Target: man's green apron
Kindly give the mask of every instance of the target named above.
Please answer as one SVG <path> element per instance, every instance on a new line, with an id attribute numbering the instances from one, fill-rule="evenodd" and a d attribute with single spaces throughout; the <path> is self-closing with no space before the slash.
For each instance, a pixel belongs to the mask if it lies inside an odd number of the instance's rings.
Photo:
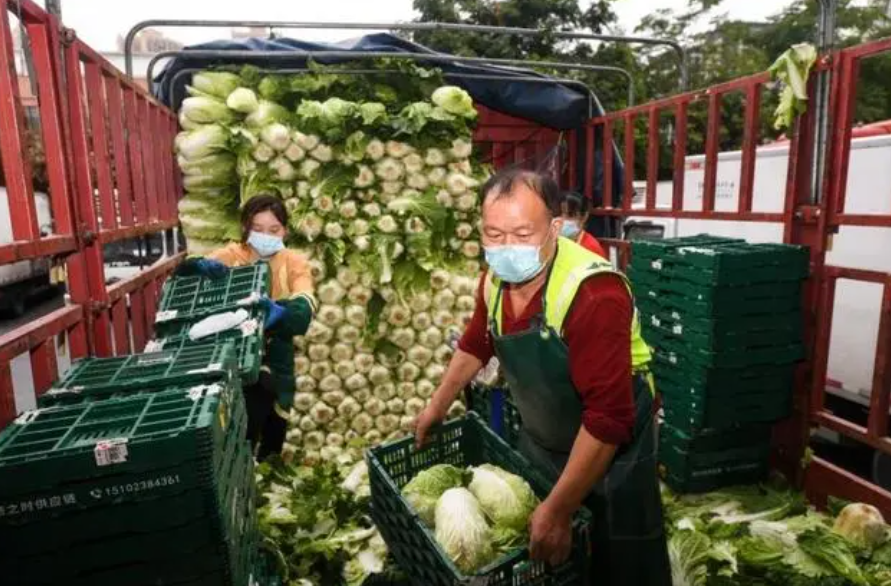
<path id="1" fill-rule="evenodd" d="M 562 337 L 562 326 L 580 284 L 592 276 L 607 273 L 619 275 L 627 284 L 627 280 L 606 261 L 568 240 L 560 237 L 556 258 L 550 267 L 542 299 L 542 312 L 525 332 L 501 335 L 502 284 L 490 276 L 485 293 L 494 348 L 523 422 L 518 448 L 531 462 L 556 480 L 562 472 L 581 425 L 582 402 L 570 376 L 569 351 Z M 593 560 L 595 583 L 604 586 L 670 586 L 671 578 L 664 534 L 660 494 L 656 470 L 656 434 L 653 412 L 653 390 L 646 368 L 650 359 L 649 351 L 642 339 L 636 311 L 632 327 L 632 355 L 636 416 L 632 442 L 619 447 L 611 467 L 584 502 L 594 515 Z"/>

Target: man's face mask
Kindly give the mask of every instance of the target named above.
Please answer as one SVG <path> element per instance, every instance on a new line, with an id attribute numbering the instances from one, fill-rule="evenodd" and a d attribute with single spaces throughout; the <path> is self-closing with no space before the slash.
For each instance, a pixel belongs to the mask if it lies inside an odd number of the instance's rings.
<path id="1" fill-rule="evenodd" d="M 545 266 L 542 256 L 542 250 L 550 238 L 551 230 L 550 228 L 544 242 L 538 245 L 526 244 L 515 244 L 488 246 L 484 248 L 486 262 L 491 268 L 497 277 L 503 281 L 512 284 L 521 283 L 531 280 L 541 272 Z"/>

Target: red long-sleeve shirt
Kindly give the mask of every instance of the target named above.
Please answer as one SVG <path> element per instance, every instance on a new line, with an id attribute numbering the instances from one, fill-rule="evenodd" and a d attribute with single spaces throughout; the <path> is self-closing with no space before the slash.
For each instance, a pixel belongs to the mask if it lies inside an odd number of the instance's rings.
<path id="1" fill-rule="evenodd" d="M 635 415 L 632 386 L 630 340 L 631 323 L 633 312 L 630 296 L 623 282 L 614 275 L 600 275 L 588 279 L 582 283 L 565 321 L 564 338 L 569 350 L 569 363 L 571 379 L 582 400 L 582 424 L 591 435 L 605 443 L 620 444 L 631 440 Z M 495 353 L 488 330 L 486 308 L 483 300 L 483 278 L 478 289 L 475 312 L 459 342 L 459 348 L 486 363 Z M 541 290 L 535 295 L 522 315 L 515 315 L 506 289 L 502 299 L 502 330 L 504 334 L 518 333 L 529 328 L 531 319 L 542 311 Z"/>
<path id="2" fill-rule="evenodd" d="M 608 258 L 607 253 L 597 239 L 593 235 L 588 232 L 583 230 L 580 234 L 580 236 L 577 242 L 579 245 L 596 254 L 606 259 Z"/>

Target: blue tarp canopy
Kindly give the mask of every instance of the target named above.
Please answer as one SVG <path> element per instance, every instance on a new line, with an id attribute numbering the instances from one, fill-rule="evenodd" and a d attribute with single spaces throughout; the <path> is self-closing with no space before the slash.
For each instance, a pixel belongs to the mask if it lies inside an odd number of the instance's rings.
<path id="1" fill-rule="evenodd" d="M 580 89 L 561 85 L 518 80 L 512 81 L 464 78 L 460 74 L 491 74 L 503 77 L 548 77 L 532 71 L 510 67 L 426 61 L 419 57 L 418 63 L 438 68 L 449 75 L 449 82 L 462 87 L 471 94 L 475 102 L 497 111 L 529 120 L 554 129 L 567 130 L 579 127 L 591 114 L 600 115 L 599 105 Z M 277 58 L 271 61 L 262 57 L 239 59 L 237 63 L 251 64 L 265 68 L 305 68 L 308 56 L 302 51 L 350 51 L 358 54 L 380 52 L 427 54 L 438 54 L 425 47 L 388 33 L 377 33 L 337 43 L 317 43 L 285 38 L 269 39 L 254 38 L 239 40 L 216 41 L 187 47 L 184 51 L 197 50 L 293 52 L 293 58 Z M 192 57 L 182 54 L 169 62 L 154 81 L 153 88 L 156 97 L 169 106 L 176 107 L 183 98 L 188 76 L 181 76 L 176 87 L 170 88 L 170 82 L 175 74 L 182 69 L 203 68 L 215 65 L 232 64 L 234 60 L 222 58 Z M 322 64 L 344 63 L 343 59 L 319 59 L 313 60 Z"/>

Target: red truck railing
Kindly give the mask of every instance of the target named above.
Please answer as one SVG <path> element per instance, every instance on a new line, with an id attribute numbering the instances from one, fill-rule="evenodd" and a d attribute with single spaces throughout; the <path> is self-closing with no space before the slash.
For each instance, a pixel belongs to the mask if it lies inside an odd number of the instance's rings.
<path id="1" fill-rule="evenodd" d="M 8 196 L 13 243 L 0 244 L 0 264 L 47 256 L 65 264 L 71 304 L 0 337 L 0 428 L 10 421 L 19 410 L 12 372 L 12 361 L 24 354 L 29 355 L 32 387 L 36 396 L 46 391 L 59 375 L 58 354 L 74 359 L 89 354 L 104 356 L 142 349 L 149 334 L 160 285 L 181 257 L 173 255 L 127 281 L 106 288 L 103 245 L 119 240 L 161 232 L 177 225 L 176 202 L 181 191 L 171 147 L 177 128 L 176 116 L 30 0 L 0 0 L 0 152 Z M 31 52 L 39 106 L 41 138 L 45 151 L 54 234 L 40 236 L 30 165 L 26 155 L 25 121 L 16 68 L 11 19 L 19 22 Z"/>
<path id="2" fill-rule="evenodd" d="M 811 500 L 824 505 L 829 495 L 872 503 L 891 516 L 891 493 L 819 457 L 812 456 L 808 449 L 811 430 L 820 426 L 891 455 L 891 440 L 888 436 L 889 396 L 891 389 L 891 273 L 826 265 L 828 238 L 841 226 L 891 227 L 891 214 L 851 214 L 844 212 L 858 65 L 864 58 L 891 51 L 891 39 L 845 49 L 826 56 L 817 64 L 816 71 L 831 71 L 830 110 L 830 138 L 825 175 L 821 178 L 824 195 L 814 202 L 811 178 L 813 167 L 815 113 L 811 110 L 798 121 L 790 145 L 784 202 L 780 210 L 753 211 L 754 177 L 762 92 L 770 77 L 763 73 L 644 104 L 595 118 L 588 124 L 586 141 L 591 145 L 599 135 L 604 155 L 603 202 L 594 215 L 613 217 L 654 217 L 742 222 L 769 222 L 781 225 L 783 242 L 808 246 L 811 251 L 811 274 L 803 294 L 808 359 L 797 372 L 793 417 L 776 428 L 774 464 L 788 476 L 802 483 Z M 866 427 L 833 414 L 824 405 L 835 287 L 839 278 L 881 284 L 883 292 L 868 422 Z M 744 95 L 744 131 L 742 139 L 738 202 L 735 210 L 716 210 L 716 191 L 722 99 L 735 92 Z M 689 108 L 696 103 L 707 107 L 702 205 L 700 209 L 685 208 L 685 166 Z M 665 113 L 673 117 L 676 134 L 672 144 L 672 187 L 670 207 L 657 207 L 656 187 L 660 152 L 659 119 Z M 648 123 L 645 173 L 646 185 L 643 205 L 634 203 L 635 122 L 645 116 Z M 625 163 L 626 173 L 620 202 L 613 201 L 612 149 L 607 147 L 616 139 Z M 631 253 L 627 241 L 605 239 L 605 243 L 618 250 L 619 264 L 626 264 Z M 591 198 L 594 181 L 594 164 L 588 159 L 585 178 L 586 194 Z M 617 123 L 624 125 L 622 136 L 613 136 Z M 876 193 L 873 197 L 891 200 L 891 193 Z"/>

